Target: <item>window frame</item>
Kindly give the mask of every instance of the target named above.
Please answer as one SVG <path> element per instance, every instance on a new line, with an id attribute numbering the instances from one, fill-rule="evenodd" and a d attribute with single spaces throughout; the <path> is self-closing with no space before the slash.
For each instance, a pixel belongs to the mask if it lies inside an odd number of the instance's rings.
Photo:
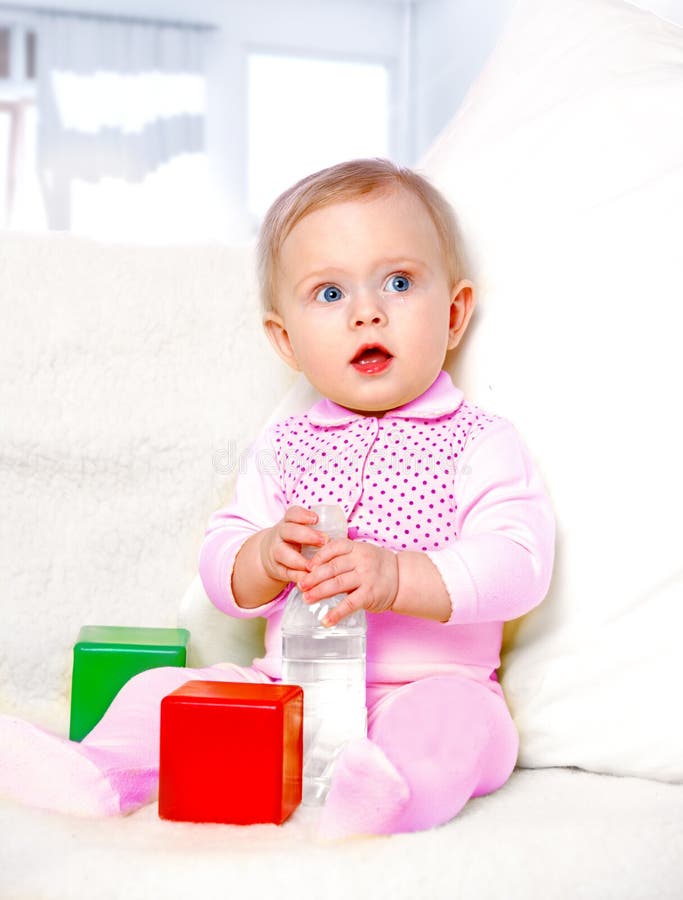
<path id="1" fill-rule="evenodd" d="M 10 32 L 9 49 L 9 77 L 0 79 L 0 113 L 9 115 L 9 128 L 5 171 L 0 173 L 0 179 L 4 184 L 4 201 L 3 208 L 0 212 L 0 227 L 10 228 L 14 212 L 16 192 L 20 162 L 21 145 L 25 135 L 25 125 L 27 108 L 36 106 L 37 72 L 31 78 L 27 73 L 27 44 L 29 33 L 34 35 L 33 41 L 37 42 L 35 27 L 29 17 L 7 16 L 0 11 L 0 28 Z"/>

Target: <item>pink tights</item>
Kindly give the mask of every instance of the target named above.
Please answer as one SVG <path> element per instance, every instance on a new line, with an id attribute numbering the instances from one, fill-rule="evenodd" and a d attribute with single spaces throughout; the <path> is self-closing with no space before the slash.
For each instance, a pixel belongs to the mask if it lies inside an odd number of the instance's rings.
<path id="1" fill-rule="evenodd" d="M 491 793 L 506 782 L 515 766 L 519 738 L 503 698 L 486 686 L 462 676 L 445 674 L 402 685 L 368 685 L 368 739 L 349 742 L 338 757 L 331 789 L 320 819 L 319 832 L 327 838 L 366 833 L 384 834 L 421 830 L 447 822 L 460 811 L 469 798 Z M 50 734 L 10 716 L 0 716 L 0 792 L 24 803 L 68 813 L 84 815 L 126 814 L 155 799 L 158 790 L 159 710 L 160 699 L 189 680 L 269 682 L 267 677 L 254 669 L 228 665 L 201 669 L 157 668 L 138 675 L 123 687 L 100 722 L 80 744 Z"/>

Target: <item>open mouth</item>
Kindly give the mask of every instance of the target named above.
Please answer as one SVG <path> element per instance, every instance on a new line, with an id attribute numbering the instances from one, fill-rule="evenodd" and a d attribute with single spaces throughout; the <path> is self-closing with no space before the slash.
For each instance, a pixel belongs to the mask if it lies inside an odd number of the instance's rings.
<path id="1" fill-rule="evenodd" d="M 375 374 L 385 370 L 389 365 L 393 358 L 389 351 L 381 345 L 377 344 L 366 344 L 361 347 L 351 361 L 351 365 L 357 370 L 365 374 Z"/>

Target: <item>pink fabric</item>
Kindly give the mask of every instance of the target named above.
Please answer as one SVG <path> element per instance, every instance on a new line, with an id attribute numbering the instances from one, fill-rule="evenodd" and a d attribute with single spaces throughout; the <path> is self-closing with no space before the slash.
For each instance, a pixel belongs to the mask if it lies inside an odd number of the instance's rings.
<path id="1" fill-rule="evenodd" d="M 361 833 L 387 834 L 420 830 L 445 823 L 455 816 L 470 798 L 490 793 L 503 785 L 513 771 L 518 751 L 518 735 L 503 699 L 479 683 L 459 676 L 436 676 L 382 691 L 368 691 L 368 741 L 351 741 L 342 750 L 335 766 L 332 784 L 322 815 L 319 832 L 325 837 L 334 838 Z"/>
<path id="2" fill-rule="evenodd" d="M 358 415 L 324 398 L 303 415 L 290 418 L 266 430 L 242 463 L 232 502 L 212 515 L 200 553 L 199 569 L 208 596 L 220 610 L 237 617 L 267 616 L 266 656 L 253 664 L 274 679 L 281 675 L 281 617 L 290 585 L 268 604 L 252 610 L 237 607 L 230 587 L 235 556 L 246 538 L 281 519 L 287 506 L 331 502 L 341 504 L 347 516 L 350 537 L 395 549 L 425 551 L 440 572 L 452 601 L 452 614 L 447 624 L 389 613 L 368 616 L 367 678 L 369 683 L 403 683 L 435 675 L 459 674 L 501 690 L 495 685 L 504 621 L 516 618 L 540 603 L 549 587 L 554 554 L 554 520 L 548 496 L 531 457 L 514 427 L 506 420 L 469 404 L 444 371 L 424 395 L 380 418 Z"/>
<path id="3" fill-rule="evenodd" d="M 439 676 L 404 685 L 376 685 L 368 688 L 368 740 L 351 742 L 342 750 L 335 767 L 332 785 L 319 827 L 321 835 L 332 839 L 360 833 L 386 834 L 427 828 L 446 822 L 456 814 L 470 797 L 488 793 L 503 785 L 514 768 L 518 746 L 517 734 L 503 699 L 481 684 L 459 676 Z M 162 698 L 189 680 L 269 682 L 269 678 L 253 668 L 223 665 L 201 669 L 157 668 L 138 674 L 123 687 L 100 722 L 80 744 L 47 733 L 24 721 L 0 715 L 0 793 L 19 801 L 55 811 L 88 816 L 126 814 L 155 799 L 158 790 L 160 705 Z"/>
<path id="4" fill-rule="evenodd" d="M 239 549 L 248 537 L 280 520 L 288 506 L 332 502 L 344 507 L 352 539 L 370 541 L 395 551 L 416 550 L 426 553 L 439 571 L 451 599 L 452 613 L 447 624 L 389 613 L 368 616 L 367 666 L 369 723 L 367 740 L 349 742 L 339 756 L 321 822 L 321 833 L 331 838 L 357 833 L 395 833 L 439 825 L 456 815 L 470 797 L 491 792 L 506 782 L 515 765 L 519 740 L 496 677 L 504 622 L 524 614 L 543 600 L 549 585 L 553 565 L 555 524 L 550 502 L 531 457 L 512 424 L 467 402 L 443 371 L 427 393 L 380 418 L 355 414 L 325 398 L 304 414 L 274 425 L 261 436 L 242 465 L 232 502 L 210 518 L 198 565 L 207 594 L 218 608 L 237 617 L 267 616 L 266 655 L 253 666 L 275 680 L 281 676 L 281 618 L 291 584 L 267 605 L 251 610 L 238 607 L 231 591 L 232 568 Z"/>
<path id="5" fill-rule="evenodd" d="M 518 737 L 496 678 L 503 624 L 541 603 L 550 581 L 555 529 L 549 501 L 526 448 L 509 422 L 467 403 L 444 372 L 421 398 L 380 418 L 359 416 L 325 399 L 303 415 L 272 427 L 256 444 L 238 481 L 232 503 L 212 516 L 200 554 L 200 572 L 208 594 L 218 608 L 234 616 L 268 616 L 266 656 L 249 668 L 228 665 L 199 670 L 163 668 L 141 673 L 124 686 L 99 724 L 80 744 L 50 735 L 23 721 L 0 715 L 0 791 L 24 802 L 75 814 L 104 815 L 128 812 L 155 798 L 158 783 L 159 705 L 162 698 L 189 679 L 269 681 L 281 678 L 280 621 L 289 587 L 267 605 L 251 611 L 237 607 L 230 589 L 232 568 L 239 548 L 250 535 L 279 521 L 288 505 L 339 502 L 346 511 L 350 537 L 396 549 L 416 549 L 428 554 L 442 575 L 454 608 L 447 624 L 387 613 L 368 616 L 368 740 L 347 743 L 339 757 L 321 823 L 322 834 L 332 838 L 355 833 L 389 833 L 427 828 L 453 818 L 470 797 L 494 791 L 506 781 L 515 766 Z"/>
<path id="6" fill-rule="evenodd" d="M 75 815 L 100 816 L 128 813 L 153 800 L 157 795 L 159 760 L 160 705 L 162 698 L 190 680 L 239 681 L 268 682 L 267 677 L 254 670 L 233 665 L 223 665 L 201 669 L 165 667 L 148 670 L 129 680 L 118 693 L 104 716 L 91 732 L 79 743 L 50 734 L 25 721 L 0 714 L 0 794 L 30 805 Z"/>

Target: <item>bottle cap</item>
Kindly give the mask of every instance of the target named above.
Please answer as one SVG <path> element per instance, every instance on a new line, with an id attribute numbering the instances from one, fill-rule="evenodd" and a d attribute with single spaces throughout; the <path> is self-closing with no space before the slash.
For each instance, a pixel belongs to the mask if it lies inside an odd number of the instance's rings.
<path id="1" fill-rule="evenodd" d="M 343 510 L 339 505 L 333 504 L 312 505 L 310 509 L 318 515 L 318 522 L 311 527 L 328 535 L 331 539 L 336 538 L 346 538 L 348 532 L 346 517 Z"/>

